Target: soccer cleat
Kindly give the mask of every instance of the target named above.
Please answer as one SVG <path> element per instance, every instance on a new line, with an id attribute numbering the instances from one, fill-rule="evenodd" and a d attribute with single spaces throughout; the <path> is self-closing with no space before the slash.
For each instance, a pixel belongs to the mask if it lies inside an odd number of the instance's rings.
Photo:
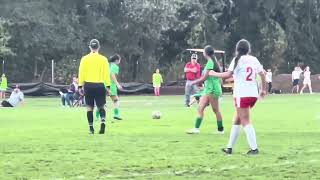
<path id="1" fill-rule="evenodd" d="M 222 150 L 225 154 L 230 155 L 232 154 L 232 148 L 223 148 Z"/>
<path id="2" fill-rule="evenodd" d="M 252 149 L 248 151 L 247 154 L 248 155 L 258 155 L 259 154 L 259 150 L 258 149 L 252 150 Z"/>
<path id="3" fill-rule="evenodd" d="M 100 129 L 99 134 L 104 134 L 105 132 L 105 123 L 101 123 L 101 125 Z"/>
<path id="4" fill-rule="evenodd" d="M 185 104 L 185 107 L 190 107 L 190 105 L 189 104 Z"/>
<path id="5" fill-rule="evenodd" d="M 114 119 L 117 120 L 124 120 L 122 118 L 115 116 L 114 115 Z"/>
<path id="6" fill-rule="evenodd" d="M 89 134 L 94 134 L 94 130 L 93 126 L 89 126 Z"/>
<path id="7" fill-rule="evenodd" d="M 200 132 L 200 130 L 196 128 L 193 128 L 185 132 L 188 134 L 199 134 Z"/>

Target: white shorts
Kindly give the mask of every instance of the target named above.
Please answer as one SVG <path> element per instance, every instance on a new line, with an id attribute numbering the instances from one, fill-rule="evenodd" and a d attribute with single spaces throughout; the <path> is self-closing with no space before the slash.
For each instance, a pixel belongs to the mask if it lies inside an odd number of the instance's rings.
<path id="1" fill-rule="evenodd" d="M 304 79 L 303 84 L 306 85 L 310 85 L 311 84 L 311 80 L 309 79 Z"/>

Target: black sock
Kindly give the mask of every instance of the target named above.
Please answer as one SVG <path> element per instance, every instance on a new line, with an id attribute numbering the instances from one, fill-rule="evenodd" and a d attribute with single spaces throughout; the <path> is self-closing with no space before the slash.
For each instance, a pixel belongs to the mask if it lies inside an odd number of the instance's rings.
<path id="1" fill-rule="evenodd" d="M 93 111 L 87 111 L 87 117 L 89 126 L 93 126 Z"/>
<path id="2" fill-rule="evenodd" d="M 104 108 L 100 108 L 102 109 L 99 109 L 100 116 L 101 118 L 101 122 L 104 123 L 105 122 L 106 112 Z"/>

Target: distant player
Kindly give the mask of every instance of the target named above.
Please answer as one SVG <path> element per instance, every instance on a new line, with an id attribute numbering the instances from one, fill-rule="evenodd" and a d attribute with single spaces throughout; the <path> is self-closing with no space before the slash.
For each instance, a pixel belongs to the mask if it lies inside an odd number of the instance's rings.
<path id="1" fill-rule="evenodd" d="M 110 75 L 111 79 L 110 94 L 110 98 L 112 99 L 114 108 L 114 119 L 117 120 L 122 120 L 121 116 L 120 118 L 119 102 L 118 89 L 120 90 L 124 89 L 123 88 L 118 81 L 118 76 L 120 71 L 119 66 L 119 65 L 121 62 L 121 56 L 117 54 L 116 54 L 111 57 L 110 58 L 109 63 L 110 61 Z"/>
<path id="2" fill-rule="evenodd" d="M 271 69 L 267 69 L 266 76 L 266 81 L 268 84 L 268 93 L 271 94 L 272 92 L 272 75 L 273 77 Z"/>
<path id="3" fill-rule="evenodd" d="M 250 118 L 250 110 L 255 104 L 259 96 L 256 79 L 256 75 L 259 74 L 261 78 L 262 83 L 261 84 L 262 88 L 260 92 L 260 96 L 263 97 L 266 95 L 266 83 L 264 70 L 262 66 L 256 57 L 249 55 L 251 50 L 250 44 L 247 40 L 243 39 L 237 43 L 236 48 L 236 57 L 232 61 L 229 67 L 227 72 L 221 73 L 217 73 L 213 71 L 210 72 L 210 75 L 226 79 L 233 76 L 234 80 L 234 90 L 233 94 L 236 106 L 236 110 L 234 119 L 234 123 L 231 129 L 230 137 L 229 142 L 226 149 L 221 149 L 227 154 L 232 154 L 232 151 L 235 144 L 240 131 L 240 125 L 242 125 L 246 134 L 248 143 L 251 149 L 246 153 L 249 155 L 254 155 L 259 153 L 257 144 L 255 131 Z"/>
<path id="4" fill-rule="evenodd" d="M 6 98 L 6 94 L 5 94 L 7 90 L 8 86 L 7 79 L 5 75 L 6 74 L 2 74 L 1 78 L 0 87 L 0 99 L 4 99 Z"/>
<path id="5" fill-rule="evenodd" d="M 159 69 L 156 69 L 156 72 L 153 74 L 152 79 L 154 90 L 154 95 L 156 96 L 160 96 L 160 92 L 161 84 L 163 83 L 163 79 Z"/>
<path id="6" fill-rule="evenodd" d="M 308 86 L 310 94 L 313 94 L 311 83 L 311 73 L 310 68 L 308 65 L 305 69 L 303 74 L 304 78 L 303 82 L 303 86 L 300 92 L 300 94 L 303 94 L 304 89 Z"/>
<path id="7" fill-rule="evenodd" d="M 82 57 L 80 64 L 79 71 L 79 89 L 84 88 L 85 100 L 87 107 L 87 116 L 89 127 L 89 133 L 94 135 L 93 118 L 93 112 L 95 104 L 99 110 L 101 118 L 101 124 L 99 134 L 104 134 L 106 125 L 105 124 L 106 112 L 104 108 L 106 101 L 106 91 L 107 91 L 106 87 L 109 88 L 111 83 L 110 80 L 110 71 L 109 66 L 108 59 L 99 53 L 100 48 L 100 44 L 98 40 L 94 39 L 89 42 L 89 47 L 91 51 L 88 55 Z"/>
<path id="8" fill-rule="evenodd" d="M 293 94 L 296 88 L 296 92 L 299 93 L 299 84 L 300 76 L 302 72 L 301 68 L 298 66 L 297 65 L 292 73 L 292 81 L 293 85 L 292 92 Z"/>
<path id="9" fill-rule="evenodd" d="M 192 82 L 191 85 L 199 84 L 203 82 L 204 82 L 204 89 L 201 97 L 200 98 L 198 109 L 198 116 L 196 120 L 194 128 L 191 129 L 186 132 L 189 134 L 199 134 L 200 132 L 199 128 L 200 128 L 202 122 L 204 117 L 204 111 L 208 104 L 210 104 L 212 109 L 216 116 L 217 121 L 218 131 L 219 134 L 223 134 L 224 132 L 222 117 L 219 107 L 219 98 L 222 94 L 221 83 L 221 79 L 216 77 L 209 76 L 209 71 L 212 70 L 217 71 L 215 72 L 220 72 L 220 68 L 214 54 L 214 50 L 211 46 L 207 46 L 204 48 L 204 52 L 203 54 L 205 58 L 207 61 L 207 63 L 204 69 L 205 73 L 201 76 L 201 78 L 197 80 Z"/>

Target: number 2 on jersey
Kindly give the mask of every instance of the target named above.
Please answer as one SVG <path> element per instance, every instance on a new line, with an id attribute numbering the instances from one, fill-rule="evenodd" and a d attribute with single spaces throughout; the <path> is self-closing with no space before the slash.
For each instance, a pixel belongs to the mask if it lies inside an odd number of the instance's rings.
<path id="1" fill-rule="evenodd" d="M 252 67 L 247 67 L 246 71 L 248 75 L 247 74 L 246 81 L 252 81 L 252 77 L 251 77 L 253 73 L 253 71 Z"/>

